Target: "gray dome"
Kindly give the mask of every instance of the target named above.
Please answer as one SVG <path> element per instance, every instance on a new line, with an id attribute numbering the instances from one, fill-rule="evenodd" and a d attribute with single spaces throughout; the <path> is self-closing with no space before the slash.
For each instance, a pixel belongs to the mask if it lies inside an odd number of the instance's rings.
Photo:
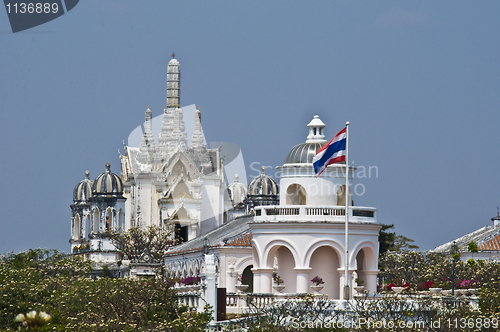
<path id="1" fill-rule="evenodd" d="M 120 177 L 110 171 L 110 164 L 106 162 L 106 171 L 98 176 L 93 182 L 92 191 L 93 196 L 122 196 L 123 192 L 123 186 Z"/>
<path id="2" fill-rule="evenodd" d="M 248 195 L 267 195 L 265 196 L 274 195 L 278 195 L 278 186 L 275 180 L 271 177 L 266 175 L 265 172 L 266 167 L 262 165 L 262 173 L 251 181 L 248 187 Z"/>
<path id="3" fill-rule="evenodd" d="M 293 147 L 288 153 L 285 160 L 285 164 L 306 163 L 312 163 L 313 158 L 317 152 L 325 143 L 302 143 Z"/>
<path id="4" fill-rule="evenodd" d="M 85 179 L 81 181 L 75 186 L 73 194 L 73 201 L 76 203 L 84 202 L 82 203 L 88 202 L 90 197 L 92 197 L 92 186 L 93 182 L 89 179 L 89 171 L 85 171 Z"/>

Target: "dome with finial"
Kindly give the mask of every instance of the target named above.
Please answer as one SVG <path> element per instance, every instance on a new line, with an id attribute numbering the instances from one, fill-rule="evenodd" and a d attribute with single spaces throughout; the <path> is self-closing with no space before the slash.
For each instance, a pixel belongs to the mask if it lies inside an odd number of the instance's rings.
<path id="1" fill-rule="evenodd" d="M 178 60 L 176 59 L 175 58 L 175 52 L 172 53 L 172 58 L 168 63 L 168 65 L 174 65 L 178 66 L 179 64 Z"/>
<path id="2" fill-rule="evenodd" d="M 315 115 L 312 121 L 308 124 L 309 130 L 309 134 L 305 143 L 298 144 L 291 149 L 288 153 L 285 160 L 285 164 L 297 164 L 312 163 L 313 157 L 316 155 L 317 151 L 327 143 L 323 130 L 325 125 L 321 120 L 318 115 Z"/>
<path id="3" fill-rule="evenodd" d="M 262 166 L 261 170 L 262 170 L 261 174 L 253 179 L 250 183 L 248 187 L 248 194 L 253 196 L 258 195 L 270 196 L 268 195 L 278 195 L 278 186 L 275 180 L 271 177 L 266 174 L 266 167 Z"/>
<path id="4" fill-rule="evenodd" d="M 88 169 L 85 173 L 85 179 L 81 181 L 75 186 L 73 194 L 73 201 L 76 203 L 87 203 L 92 195 L 92 186 L 93 182 L 89 177 L 89 173 Z"/>
<path id="5" fill-rule="evenodd" d="M 123 186 L 120 177 L 110 171 L 110 164 L 106 162 L 106 171 L 98 176 L 93 182 L 92 191 L 92 196 L 104 196 L 121 197 L 123 193 Z"/>
<path id="6" fill-rule="evenodd" d="M 239 178 L 238 174 L 235 174 L 234 178 L 234 182 L 229 185 L 228 188 L 229 194 L 233 205 L 236 205 L 243 202 L 247 194 L 247 188 L 244 184 L 239 182 Z"/>

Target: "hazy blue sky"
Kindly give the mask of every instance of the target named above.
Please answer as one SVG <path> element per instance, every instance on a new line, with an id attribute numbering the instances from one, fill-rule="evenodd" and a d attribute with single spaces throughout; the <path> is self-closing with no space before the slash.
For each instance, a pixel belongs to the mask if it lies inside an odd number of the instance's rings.
<path id="1" fill-rule="evenodd" d="M 500 1 L 162 1 L 84 0 L 61 18 L 24 32 L 12 34 L 6 12 L 0 9 L 0 117 L 1 161 L 0 172 L 0 252 L 19 251 L 41 246 L 69 251 L 70 209 L 73 188 L 89 169 L 92 178 L 104 171 L 106 161 L 119 174 L 118 151 L 132 130 L 143 122 L 145 109 L 149 104 L 155 117 L 164 111 L 166 91 L 166 66 L 174 50 L 181 65 L 181 105 L 199 104 L 206 140 L 238 143 L 243 152 L 249 179 L 258 174 L 248 166 L 253 162 L 274 167 L 283 163 L 290 148 L 306 140 L 308 123 L 316 113 L 326 124 L 326 135 L 331 138 L 350 120 L 350 161 L 356 166 L 378 166 L 378 177 L 355 179 L 367 189 L 362 197 L 354 197 L 356 205 L 377 206 L 379 223 L 395 223 L 397 232 L 414 239 L 422 249 L 429 249 L 489 224 L 500 202 L 499 148 L 500 100 Z"/>

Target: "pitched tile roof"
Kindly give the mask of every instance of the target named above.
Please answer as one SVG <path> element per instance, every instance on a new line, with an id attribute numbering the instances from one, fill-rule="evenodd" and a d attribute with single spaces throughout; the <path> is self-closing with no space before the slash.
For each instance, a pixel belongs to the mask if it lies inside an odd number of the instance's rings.
<path id="1" fill-rule="evenodd" d="M 500 235 L 497 235 L 488 241 L 478 246 L 478 250 L 481 251 L 500 251 Z"/>
<path id="2" fill-rule="evenodd" d="M 228 246 L 252 246 L 252 233 L 250 233 L 236 238 L 231 241 L 229 241 L 225 244 Z"/>
<path id="3" fill-rule="evenodd" d="M 199 236 L 191 240 L 170 248 L 166 253 L 167 257 L 170 254 L 177 254 L 183 252 L 199 250 L 203 248 L 203 242 L 205 237 L 209 240 L 210 247 L 231 246 L 252 246 L 251 240 L 252 238 L 250 229 L 248 225 L 249 222 L 253 221 L 254 216 L 243 216 L 222 225 L 204 235 Z"/>
<path id="4" fill-rule="evenodd" d="M 500 226 L 486 226 L 477 230 L 454 240 L 458 247 L 459 251 L 468 251 L 468 244 L 473 241 L 478 245 L 478 251 L 500 250 L 500 246 L 497 245 L 496 249 L 486 249 L 489 248 L 494 248 L 495 239 L 499 240 L 500 234 Z M 449 253 L 452 245 L 453 241 L 451 241 L 437 247 L 431 251 L 436 252 Z"/>

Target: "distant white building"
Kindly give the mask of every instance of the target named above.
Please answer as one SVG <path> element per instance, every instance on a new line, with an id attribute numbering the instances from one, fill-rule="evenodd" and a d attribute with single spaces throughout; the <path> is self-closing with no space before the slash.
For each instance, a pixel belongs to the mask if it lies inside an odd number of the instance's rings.
<path id="1" fill-rule="evenodd" d="M 167 99 L 160 133 L 156 143 L 152 129 L 152 113 L 149 107 L 146 111 L 143 137 L 139 147 L 125 146 L 125 155 L 120 155 L 121 165 L 121 177 L 111 173 L 108 163 L 105 172 L 91 182 L 87 171 L 85 179 L 75 187 L 72 208 L 71 246 L 73 252 L 85 252 L 89 258 L 97 262 L 106 263 L 117 262 L 120 258 L 109 238 L 110 231 L 125 231 L 133 227 L 139 227 L 171 225 L 175 228 L 177 237 L 183 242 L 196 238 L 221 225 L 232 217 L 232 207 L 224 179 L 224 161 L 220 154 L 220 149 L 207 149 L 201 126 L 201 114 L 198 109 L 195 114 L 193 134 L 189 145 L 183 118 L 183 111 L 180 107 L 180 63 L 174 58 L 168 62 L 167 73 Z"/>
<path id="2" fill-rule="evenodd" d="M 376 208 L 354 206 L 349 194 L 349 210 L 345 210 L 345 164 L 330 165 L 318 178 L 313 171 L 312 158 L 326 142 L 324 134 L 325 125 L 316 115 L 309 124 L 307 140 L 293 147 L 286 155 L 284 164 L 279 167 L 279 184 L 267 174 L 265 169 L 246 186 L 235 175 L 235 181 L 227 187 L 225 180 L 224 161 L 219 149 L 207 149 L 201 126 L 201 116 L 199 110 L 195 113 L 193 136 L 189 145 L 180 101 L 180 64 L 173 58 L 167 68 L 167 106 L 164 111 L 160 134 L 157 141 L 152 131 L 152 111 L 147 107 L 143 135 L 139 147 L 125 146 L 125 154 L 121 156 L 121 176 L 112 173 L 108 163 L 105 171 L 92 182 L 87 171 L 85 178 L 75 188 L 73 197 L 70 242 L 74 253 L 83 253 L 98 264 L 110 266 L 121 273 L 126 266 L 128 275 L 155 275 L 151 268 L 161 263 L 166 276 L 181 278 L 200 275 L 205 270 L 203 253 L 208 251 L 213 259 L 218 276 L 218 288 L 226 288 L 228 293 L 236 292 L 239 276 L 243 276 L 250 292 L 265 293 L 274 292 L 273 275 L 278 275 L 285 281 L 285 293 L 311 293 L 312 278 L 319 276 L 325 281 L 323 292 L 331 298 L 340 298 L 345 278 L 350 285 L 362 284 L 372 293 L 376 291 L 380 225 L 377 221 Z M 121 256 L 108 238 L 112 231 L 125 231 L 133 227 L 145 227 L 151 225 L 174 226 L 181 243 L 169 249 L 161 262 L 151 262 L 147 255 L 133 263 Z M 349 214 L 349 248 L 345 243 L 345 213 Z M 348 276 L 344 276 L 346 248 L 349 254 Z M 355 169 L 351 167 L 348 171 L 351 187 Z M 123 259 L 121 268 L 116 264 Z"/>
<path id="3" fill-rule="evenodd" d="M 488 226 L 485 226 L 477 230 L 451 241 L 439 246 L 431 251 L 436 252 L 450 254 L 451 248 L 454 241 L 460 254 L 460 259 L 465 262 L 469 259 L 479 259 L 486 260 L 484 259 L 500 260 L 500 213 L 497 212 L 497 216 L 491 218 L 492 224 Z M 468 251 L 468 246 L 470 242 L 475 242 L 478 248 L 478 252 L 474 253 Z"/>
<path id="4" fill-rule="evenodd" d="M 345 220 L 345 164 L 330 165 L 318 178 L 313 170 L 312 158 L 326 142 L 323 132 L 324 124 L 316 115 L 309 125 L 309 135 L 306 142 L 295 146 L 287 154 L 284 165 L 279 167 L 280 175 L 280 191 L 274 180 L 265 174 L 265 170 L 249 184 L 246 202 L 251 214 L 237 218 L 200 237 L 169 249 L 165 257 L 165 267 L 169 277 L 197 276 L 203 268 L 203 246 L 216 256 L 219 275 L 219 287 L 226 288 L 228 293 L 236 292 L 239 276 L 244 276 L 249 292 L 264 293 L 274 292 L 273 275 L 277 274 L 284 280 L 286 293 L 313 293 L 311 280 L 317 275 L 325 281 L 323 292 L 336 299 L 341 298 L 341 290 L 344 284 Z M 350 198 L 349 219 L 349 269 L 348 282 L 352 286 L 355 282 L 353 275 L 357 275 L 357 282 L 365 286 L 372 293 L 376 292 L 376 279 L 378 272 L 378 236 L 381 225 L 377 223 L 375 207 L 354 207 Z M 241 189 L 237 185 L 229 187 L 238 192 L 231 192 L 231 197 L 240 197 Z M 355 169 L 350 167 L 349 176 L 352 180 Z"/>

